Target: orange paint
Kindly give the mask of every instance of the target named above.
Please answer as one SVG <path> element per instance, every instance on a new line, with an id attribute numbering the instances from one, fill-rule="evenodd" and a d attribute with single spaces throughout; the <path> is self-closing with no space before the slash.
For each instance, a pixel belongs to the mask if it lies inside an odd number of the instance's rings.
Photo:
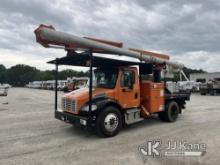
<path id="1" fill-rule="evenodd" d="M 164 84 L 162 83 L 156 83 L 149 81 L 143 81 L 141 84 L 141 104 L 146 108 L 148 112 L 153 113 L 161 111 L 163 111 L 164 110 L 160 108 L 163 108 L 164 104 Z"/>

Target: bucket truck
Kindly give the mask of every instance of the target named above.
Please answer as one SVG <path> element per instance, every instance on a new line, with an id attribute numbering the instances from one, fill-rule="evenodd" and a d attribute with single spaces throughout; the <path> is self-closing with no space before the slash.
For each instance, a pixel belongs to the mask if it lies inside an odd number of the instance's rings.
<path id="1" fill-rule="evenodd" d="M 67 65 L 85 67 L 89 67 L 90 74 L 89 79 L 89 87 L 73 91 L 65 95 L 61 99 L 61 107 L 58 109 L 57 100 L 57 86 L 55 92 L 55 118 L 70 123 L 77 123 L 87 128 L 94 128 L 100 136 L 110 137 L 117 135 L 123 126 L 139 122 L 154 114 L 158 114 L 160 119 L 167 122 L 175 122 L 182 111 L 185 107 L 186 101 L 190 99 L 190 94 L 186 93 L 170 93 L 166 88 L 165 82 L 161 81 L 161 72 L 168 66 L 176 70 L 181 70 L 184 65 L 169 60 L 169 56 L 138 49 L 124 49 L 122 43 L 115 42 L 85 37 L 80 37 L 55 30 L 52 26 L 40 25 L 35 31 L 36 41 L 46 48 L 62 48 L 67 51 L 67 55 L 48 62 L 48 63 L 55 64 L 56 72 L 55 78 L 57 83 L 58 66 L 63 65 Z M 133 60 L 132 61 L 107 58 L 110 55 L 114 55 L 132 57 L 138 59 L 137 61 Z M 143 80 L 143 75 L 153 75 L 153 80 L 149 81 Z"/>

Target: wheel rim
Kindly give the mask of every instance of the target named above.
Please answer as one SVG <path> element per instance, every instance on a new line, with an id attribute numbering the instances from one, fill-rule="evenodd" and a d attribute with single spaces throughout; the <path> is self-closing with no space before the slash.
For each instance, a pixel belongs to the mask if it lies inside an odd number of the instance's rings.
<path id="1" fill-rule="evenodd" d="M 109 132 L 112 132 L 116 130 L 118 126 L 118 119 L 117 115 L 113 113 L 109 113 L 105 118 L 104 121 L 104 125 L 105 129 Z"/>

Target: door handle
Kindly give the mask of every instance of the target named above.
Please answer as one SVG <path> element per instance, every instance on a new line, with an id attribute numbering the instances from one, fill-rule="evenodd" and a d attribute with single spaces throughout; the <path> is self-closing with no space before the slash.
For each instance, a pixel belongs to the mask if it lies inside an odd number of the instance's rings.
<path id="1" fill-rule="evenodd" d="M 134 96 L 135 99 L 139 98 L 138 97 L 138 93 L 136 92 Z"/>

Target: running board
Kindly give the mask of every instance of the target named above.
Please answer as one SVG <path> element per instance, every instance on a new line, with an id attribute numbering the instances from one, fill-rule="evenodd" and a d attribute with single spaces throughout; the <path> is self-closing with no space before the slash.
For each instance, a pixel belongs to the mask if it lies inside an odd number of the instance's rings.
<path id="1" fill-rule="evenodd" d="M 125 116 L 125 123 L 129 125 L 130 124 L 136 123 L 141 121 L 145 119 L 141 117 L 140 116 L 140 109 L 135 108 L 133 109 L 126 110 L 125 114 L 124 118 Z"/>

